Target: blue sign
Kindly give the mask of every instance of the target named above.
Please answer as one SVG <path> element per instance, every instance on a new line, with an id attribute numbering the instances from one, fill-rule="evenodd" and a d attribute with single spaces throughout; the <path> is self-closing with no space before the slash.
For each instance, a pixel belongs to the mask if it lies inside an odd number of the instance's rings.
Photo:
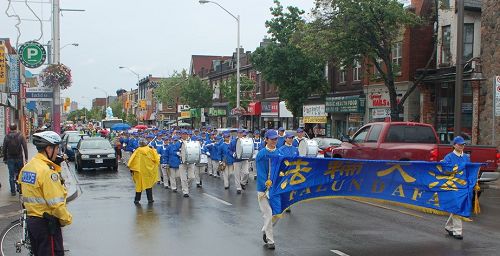
<path id="1" fill-rule="evenodd" d="M 53 96 L 53 92 L 26 92 L 26 98 L 52 98 Z"/>
<path id="2" fill-rule="evenodd" d="M 8 55 L 9 63 L 9 86 L 10 92 L 15 93 L 19 93 L 20 82 L 19 73 L 19 57 L 16 55 Z"/>
<path id="3" fill-rule="evenodd" d="M 438 162 L 408 161 L 386 161 L 292 157 L 273 158 L 271 176 L 272 185 L 269 190 L 269 201 L 274 215 L 278 215 L 292 205 L 305 200 L 327 198 L 357 198 L 361 197 L 394 203 L 402 206 L 437 214 L 447 214 L 451 213 L 466 217 L 471 216 L 473 189 L 477 182 L 478 172 L 482 164 L 472 163 L 460 167 Z"/>

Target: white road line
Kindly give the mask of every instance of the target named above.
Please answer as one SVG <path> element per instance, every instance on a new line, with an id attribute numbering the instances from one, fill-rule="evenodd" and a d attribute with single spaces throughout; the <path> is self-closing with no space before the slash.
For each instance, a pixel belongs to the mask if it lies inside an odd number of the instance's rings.
<path id="1" fill-rule="evenodd" d="M 332 252 L 340 256 L 349 256 L 349 255 L 342 252 L 338 250 L 329 250 Z"/>
<path id="2" fill-rule="evenodd" d="M 205 195 L 221 203 L 226 205 L 231 206 L 232 204 L 228 202 L 218 198 L 209 194 L 205 193 L 202 193 Z"/>

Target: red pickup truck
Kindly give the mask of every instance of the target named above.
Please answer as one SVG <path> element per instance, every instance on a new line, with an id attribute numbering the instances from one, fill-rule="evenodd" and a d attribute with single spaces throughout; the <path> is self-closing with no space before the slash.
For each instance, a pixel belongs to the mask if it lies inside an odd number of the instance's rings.
<path id="1" fill-rule="evenodd" d="M 432 126 L 428 124 L 409 122 L 379 122 L 375 123 L 370 123 L 362 127 L 350 138 L 344 138 L 340 147 L 332 149 L 332 157 L 337 158 L 365 159 L 378 160 L 422 161 L 439 161 L 443 159 L 445 155 L 452 151 L 452 145 L 448 144 L 439 144 L 439 139 L 436 132 Z M 497 170 L 499 163 L 500 155 L 495 146 L 486 146 L 466 145 L 464 152 L 470 155 L 472 162 L 487 164 L 481 168 L 479 182 L 485 182 L 497 180 L 500 174 Z"/>

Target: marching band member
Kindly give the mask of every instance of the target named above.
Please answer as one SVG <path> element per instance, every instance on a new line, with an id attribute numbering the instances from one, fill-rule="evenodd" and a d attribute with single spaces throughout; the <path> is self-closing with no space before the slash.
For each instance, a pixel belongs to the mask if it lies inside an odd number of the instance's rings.
<path id="1" fill-rule="evenodd" d="M 220 147 L 221 156 L 222 160 L 219 164 L 225 164 L 225 168 L 222 174 L 224 182 L 224 186 L 226 190 L 229 189 L 229 175 L 234 172 L 234 156 L 233 158 L 234 152 L 231 148 L 231 140 L 229 132 L 224 132 L 223 135 L 224 140 Z M 237 188 L 237 192 L 238 190 L 241 194 L 241 185 L 239 181 L 240 180 L 235 179 L 235 181 Z"/>
<path id="2" fill-rule="evenodd" d="M 163 179 L 164 188 L 167 189 L 169 188 L 170 178 L 170 172 L 168 162 L 169 164 L 169 140 L 168 136 L 164 138 L 164 142 L 160 149 L 160 153 L 161 159 L 160 157 L 161 167 L 161 171 Z"/>
<path id="3" fill-rule="evenodd" d="M 182 163 L 179 166 L 179 173 L 181 181 L 181 185 L 184 198 L 185 197 L 189 197 L 189 185 L 194 177 L 194 169 L 193 171 L 194 164 L 189 164 L 180 162 Z M 180 150 L 181 148 L 183 143 L 188 143 L 189 139 L 188 131 L 184 130 L 181 130 L 181 139 L 178 153 L 179 157 L 181 153 Z"/>
<path id="4" fill-rule="evenodd" d="M 293 144 L 292 144 L 293 146 L 298 148 L 299 145 L 302 140 L 307 139 L 304 136 L 304 130 L 302 128 L 298 128 L 297 131 L 297 137 L 293 140 Z"/>
<path id="5" fill-rule="evenodd" d="M 181 148 L 181 144 L 179 140 L 180 139 L 178 135 L 173 135 L 172 137 L 172 141 L 169 147 L 168 148 L 168 164 L 170 168 L 170 184 L 171 190 L 175 193 L 177 192 L 176 179 L 179 175 L 179 168 L 181 161 L 180 154 L 179 152 Z"/>
<path id="6" fill-rule="evenodd" d="M 200 188 L 202 187 L 201 173 L 203 172 L 202 170 L 205 166 L 206 165 L 198 164 L 192 164 L 193 168 L 194 175 L 195 181 L 197 187 Z M 200 143 L 201 152 L 202 154 L 204 153 L 203 144 L 201 140 L 201 137 L 197 136 L 194 135 L 191 139 L 191 141 L 195 141 L 199 143 Z"/>
<path id="7" fill-rule="evenodd" d="M 299 155 L 298 148 L 293 146 L 292 144 L 294 139 L 294 135 L 291 133 L 286 133 L 285 138 L 285 144 L 278 149 L 278 153 L 279 151 L 280 155 L 285 156 L 294 157 Z"/>
<path id="8" fill-rule="evenodd" d="M 270 178 L 270 157 L 279 155 L 278 151 L 276 147 L 278 137 L 278 133 L 273 129 L 267 131 L 265 135 L 266 139 L 266 147 L 260 150 L 256 158 L 257 180 L 257 197 L 260 209 L 264 219 L 264 224 L 262 228 L 263 235 L 263 239 L 266 244 L 266 249 L 275 250 L 273 231 L 272 210 L 269 203 L 269 199 L 267 193 L 272 184 Z"/>
<path id="9" fill-rule="evenodd" d="M 138 134 L 137 132 L 133 132 L 131 138 L 130 136 L 128 140 L 125 149 L 126 154 L 124 156 L 125 159 L 124 160 L 125 163 L 129 163 L 128 162 L 133 152 L 138 146 L 138 140 L 137 138 Z"/>
<path id="10" fill-rule="evenodd" d="M 278 138 L 276 147 L 279 149 L 280 147 L 284 145 L 285 141 L 285 129 L 283 127 L 279 127 L 278 132 L 279 137 Z"/>
<path id="11" fill-rule="evenodd" d="M 215 140 L 215 134 L 210 134 L 210 136 L 207 140 L 206 138 L 204 145 L 205 153 L 206 154 L 208 158 L 207 169 L 208 174 L 212 177 L 215 172 L 214 168 L 213 170 L 211 151 L 212 153 L 213 144 Z"/>
<path id="12" fill-rule="evenodd" d="M 211 144 L 208 149 L 209 149 L 210 158 L 211 158 L 212 171 L 211 175 L 214 177 L 219 177 L 220 173 L 218 172 L 219 168 L 219 162 L 222 161 L 221 148 L 221 146 L 223 142 L 222 136 L 220 135 L 216 135 L 216 132 L 214 131 L 212 136 L 215 138 Z"/>
<path id="13" fill-rule="evenodd" d="M 230 147 L 233 154 L 234 162 L 234 177 L 236 185 L 237 190 L 237 194 L 241 194 L 241 190 L 246 188 L 245 187 L 246 183 L 244 183 L 245 177 L 244 179 L 245 174 L 248 170 L 248 164 L 244 164 L 249 162 L 247 160 L 241 159 L 236 158 L 236 148 L 237 140 L 242 138 L 245 136 L 245 132 L 243 129 L 239 129 L 237 133 L 237 138 L 234 138 L 231 142 L 231 143 Z M 248 178 L 245 179 L 248 180 Z M 246 171 L 245 169 L 246 166 Z"/>
<path id="14" fill-rule="evenodd" d="M 253 143 L 254 145 L 254 153 L 250 162 L 249 160 L 249 165 L 250 165 L 249 169 L 253 169 L 252 170 L 254 173 L 254 178 L 255 180 L 257 176 L 256 172 L 255 159 L 257 154 L 264 146 L 264 142 L 260 135 L 260 131 L 258 129 L 254 131 Z"/>

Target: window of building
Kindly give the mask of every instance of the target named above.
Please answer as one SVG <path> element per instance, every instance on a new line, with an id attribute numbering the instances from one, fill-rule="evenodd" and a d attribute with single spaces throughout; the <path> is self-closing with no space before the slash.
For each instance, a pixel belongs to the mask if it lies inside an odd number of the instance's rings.
<path id="1" fill-rule="evenodd" d="M 355 62 L 354 60 L 353 71 L 353 81 L 360 81 L 361 79 L 361 65 L 359 61 L 360 60 L 356 60 Z"/>
<path id="2" fill-rule="evenodd" d="M 402 59 L 402 42 L 396 42 L 392 49 L 392 63 L 395 76 L 396 75 L 401 75 Z"/>
<path id="3" fill-rule="evenodd" d="M 451 27 L 452 26 L 448 25 L 442 27 L 442 35 L 441 42 L 442 40 L 441 51 L 441 64 L 450 64 L 451 60 Z"/>
<path id="4" fill-rule="evenodd" d="M 466 61 L 470 60 L 473 56 L 474 33 L 474 24 L 472 23 L 467 23 L 465 24 L 464 25 L 464 38 L 463 36 L 464 41 L 463 56 L 463 60 Z"/>
<path id="5" fill-rule="evenodd" d="M 346 71 L 345 66 L 341 66 L 339 70 L 339 83 L 345 83 L 346 81 Z"/>

